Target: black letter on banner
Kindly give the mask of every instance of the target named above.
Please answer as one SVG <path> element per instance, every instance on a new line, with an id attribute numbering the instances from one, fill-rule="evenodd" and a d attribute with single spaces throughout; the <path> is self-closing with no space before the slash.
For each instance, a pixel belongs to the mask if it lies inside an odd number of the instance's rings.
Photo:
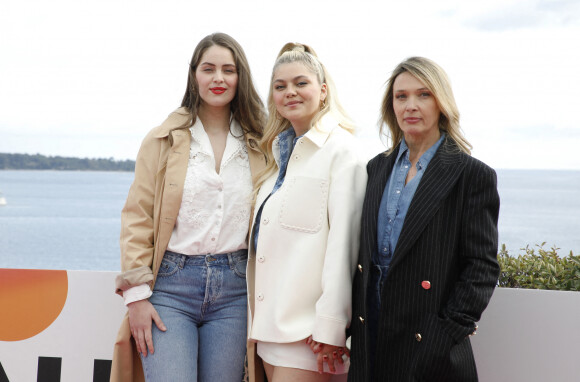
<path id="1" fill-rule="evenodd" d="M 37 382 L 60 382 L 61 372 L 61 367 L 62 359 L 54 357 L 39 357 L 38 361 L 38 365 Z"/>
<path id="2" fill-rule="evenodd" d="M 111 369 L 112 361 L 110 360 L 103 360 L 95 359 L 94 361 L 93 382 L 109 382 L 110 378 Z"/>
<path id="3" fill-rule="evenodd" d="M 0 363 L 0 382 L 9 382 L 8 378 L 2 366 L 1 361 Z"/>

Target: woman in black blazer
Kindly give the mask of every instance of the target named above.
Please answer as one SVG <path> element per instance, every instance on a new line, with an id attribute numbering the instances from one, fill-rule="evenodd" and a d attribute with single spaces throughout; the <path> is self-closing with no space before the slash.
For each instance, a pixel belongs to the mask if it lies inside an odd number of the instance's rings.
<path id="1" fill-rule="evenodd" d="M 471 144 L 463 137 L 459 123 L 459 115 L 447 75 L 437 64 L 425 58 L 411 57 L 397 66 L 389 80 L 382 106 L 382 120 L 389 128 L 392 148 L 371 160 L 367 166 L 368 182 L 362 215 L 359 263 L 353 285 L 353 317 L 351 329 L 351 364 L 348 381 L 352 382 L 387 381 L 477 381 L 477 373 L 469 337 L 475 333 L 476 324 L 491 298 L 499 272 L 497 260 L 497 225 L 499 201 L 494 170 L 470 156 Z"/>

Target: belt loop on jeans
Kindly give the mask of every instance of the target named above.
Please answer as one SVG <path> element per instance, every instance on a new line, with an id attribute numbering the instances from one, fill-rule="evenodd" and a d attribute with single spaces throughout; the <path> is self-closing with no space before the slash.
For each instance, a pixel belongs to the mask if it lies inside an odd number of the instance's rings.
<path id="1" fill-rule="evenodd" d="M 189 256 L 187 256 L 183 254 L 179 254 L 179 260 L 178 265 L 180 269 L 183 269 L 185 265 L 186 261 L 188 257 Z"/>

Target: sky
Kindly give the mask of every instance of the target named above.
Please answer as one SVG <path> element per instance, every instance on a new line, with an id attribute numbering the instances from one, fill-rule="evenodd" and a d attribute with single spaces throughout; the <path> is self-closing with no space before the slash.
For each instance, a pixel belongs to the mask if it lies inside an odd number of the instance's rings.
<path id="1" fill-rule="evenodd" d="M 258 91 L 264 100 L 267 96 L 272 67 L 279 49 L 288 41 L 307 43 L 314 48 L 336 82 L 341 102 L 359 128 L 358 134 L 371 157 L 385 149 L 378 133 L 377 121 L 386 79 L 398 63 L 410 56 L 425 56 L 440 64 L 449 75 L 461 115 L 463 133 L 474 147 L 472 155 L 497 169 L 580 169 L 580 116 L 580 0 L 489 0 L 482 2 L 459 0 L 420 1 L 318 0 L 298 0 L 287 2 L 268 0 L 168 0 L 162 1 L 140 0 L 3 0 L 0 6 L 0 152 L 96 158 L 135 159 L 142 138 L 180 104 L 186 85 L 188 65 L 194 48 L 202 37 L 218 31 L 230 34 L 244 47 Z"/>

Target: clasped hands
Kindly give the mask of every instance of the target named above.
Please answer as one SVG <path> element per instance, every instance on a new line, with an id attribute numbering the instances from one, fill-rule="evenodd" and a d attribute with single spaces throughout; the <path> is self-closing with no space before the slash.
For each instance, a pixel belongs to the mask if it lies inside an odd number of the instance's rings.
<path id="1" fill-rule="evenodd" d="M 310 335 L 306 340 L 306 342 L 311 348 L 314 354 L 317 354 L 317 362 L 319 374 L 324 372 L 324 363 L 327 363 L 330 372 L 334 374 L 336 370 L 335 365 L 335 361 L 338 361 L 339 364 L 344 364 L 343 355 L 350 357 L 350 352 L 346 347 L 342 347 L 321 343 L 314 340 Z"/>

